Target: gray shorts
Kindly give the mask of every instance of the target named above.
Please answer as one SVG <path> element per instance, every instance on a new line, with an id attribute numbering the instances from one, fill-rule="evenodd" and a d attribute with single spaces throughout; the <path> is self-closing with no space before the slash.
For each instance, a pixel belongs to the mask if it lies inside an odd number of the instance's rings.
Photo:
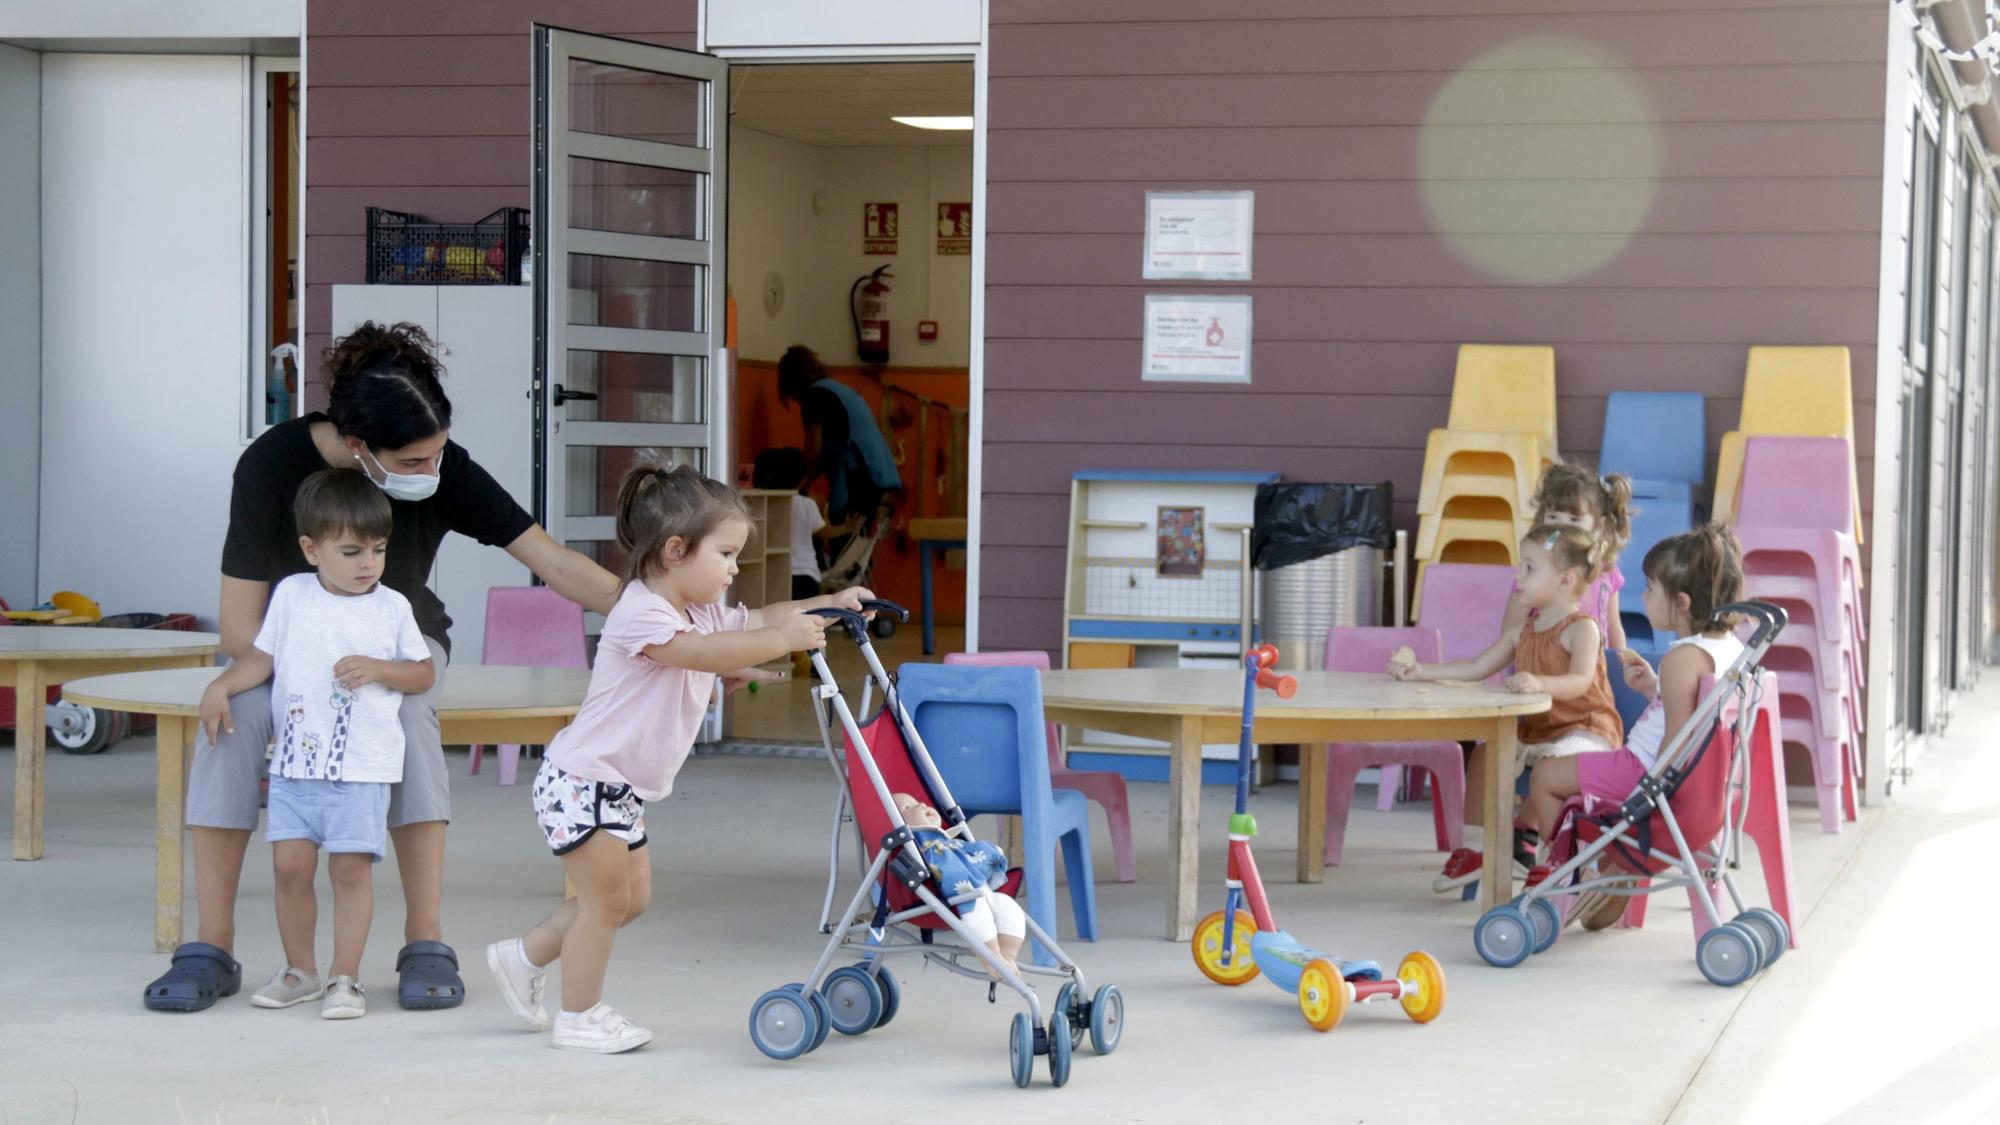
<path id="1" fill-rule="evenodd" d="M 197 733 L 188 782 L 186 820 L 191 826 L 255 830 L 260 820 L 260 782 L 267 773 L 266 751 L 273 732 L 269 683 L 231 697 L 233 733 L 224 732 L 212 748 L 204 731 Z M 437 702 L 447 666 L 446 654 L 436 640 L 426 639 L 437 674 L 429 692 L 405 696 L 399 712 L 405 738 L 403 781 L 392 786 L 386 824 L 392 829 L 411 824 L 450 820 L 450 779 L 441 744 Z"/>

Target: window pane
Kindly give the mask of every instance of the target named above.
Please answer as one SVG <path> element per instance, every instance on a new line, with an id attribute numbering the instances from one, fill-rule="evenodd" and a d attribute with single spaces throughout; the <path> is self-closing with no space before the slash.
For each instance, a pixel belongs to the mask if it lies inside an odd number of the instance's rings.
<path id="1" fill-rule="evenodd" d="M 1908 283 L 1908 322 L 1906 328 L 1906 354 L 1914 363 L 1925 368 L 1930 342 L 1932 288 L 1931 250 L 1934 239 L 1935 144 L 1920 122 L 1917 126 L 1913 168 Z"/>
<path id="2" fill-rule="evenodd" d="M 570 324 L 610 327 L 678 331 L 702 331 L 705 326 L 701 308 L 703 267 L 662 261 L 570 254 Z"/>
<path id="3" fill-rule="evenodd" d="M 575 58 L 569 65 L 569 129 L 688 146 L 705 146 L 702 80 L 627 68 Z"/>
<path id="4" fill-rule="evenodd" d="M 703 460 L 702 450 L 689 448 L 568 445 L 565 451 L 566 477 L 566 515 L 570 517 L 616 516 L 618 494 L 626 473 L 635 465 L 650 463 L 670 468 L 686 463 L 701 468 Z"/>
<path id="5" fill-rule="evenodd" d="M 1953 331 L 1952 349 L 1954 373 L 1962 375 L 1968 351 L 1968 321 L 1971 296 L 1971 266 L 1974 255 L 1972 218 L 1975 206 L 1972 194 L 1973 175 L 1967 158 L 1960 162 L 1956 177 L 1957 219 L 1954 246 L 1954 256 L 1957 267 L 1953 275 Z"/>
<path id="6" fill-rule="evenodd" d="M 701 423 L 705 415 L 704 360 L 698 357 L 572 350 L 568 354 L 566 390 L 597 393 L 596 401 L 573 400 L 565 406 L 567 419 L 578 421 Z"/>
<path id="7" fill-rule="evenodd" d="M 680 170 L 570 157 L 569 226 L 577 228 L 665 237 L 704 238 L 701 207 L 705 176 Z"/>

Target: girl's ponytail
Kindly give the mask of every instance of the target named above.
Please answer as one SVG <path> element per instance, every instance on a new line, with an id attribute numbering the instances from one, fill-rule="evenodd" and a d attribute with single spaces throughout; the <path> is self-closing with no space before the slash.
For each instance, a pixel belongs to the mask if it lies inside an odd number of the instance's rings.
<path id="1" fill-rule="evenodd" d="M 1711 522 L 1662 541 L 1647 552 L 1643 569 L 1650 580 L 1661 587 L 1669 596 L 1686 595 L 1691 632 L 1705 633 L 1734 627 L 1735 617 L 1718 614 L 1719 607 L 1743 600 L 1744 578 L 1740 545 L 1729 527 Z"/>

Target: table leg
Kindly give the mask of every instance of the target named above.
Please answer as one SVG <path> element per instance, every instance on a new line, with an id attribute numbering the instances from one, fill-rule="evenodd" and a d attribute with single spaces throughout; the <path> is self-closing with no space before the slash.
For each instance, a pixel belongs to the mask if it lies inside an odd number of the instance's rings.
<path id="1" fill-rule="evenodd" d="M 40 664 L 33 660 L 21 660 L 15 664 L 16 710 L 15 736 L 16 756 L 14 857 L 18 860 L 39 860 L 43 856 L 44 776 L 47 732 L 44 717 L 46 689 Z"/>
<path id="2" fill-rule="evenodd" d="M 1513 799 L 1518 750 L 1516 719 L 1505 717 L 1496 721 L 1495 732 L 1480 751 L 1487 755 L 1485 774 L 1480 800 L 1483 811 L 1484 854 L 1481 880 L 1481 910 L 1504 903 L 1513 897 L 1512 846 Z"/>
<path id="3" fill-rule="evenodd" d="M 180 944 L 183 930 L 184 876 L 184 817 L 186 782 L 186 755 L 196 720 L 189 717 L 159 716 L 156 729 L 156 876 L 155 951 L 169 953 Z"/>
<path id="4" fill-rule="evenodd" d="M 1328 779 L 1329 744 L 1301 744 L 1299 748 L 1299 764 L 1297 878 L 1300 883 L 1319 883 L 1324 881 L 1326 817 L 1326 791 Z"/>
<path id="5" fill-rule="evenodd" d="M 1201 719 L 1193 716 L 1180 717 L 1170 763 L 1168 824 L 1169 846 L 1167 940 L 1186 941 L 1191 938 L 1197 909 L 1198 860 L 1202 757 Z"/>
<path id="6" fill-rule="evenodd" d="M 933 605 L 933 563 L 934 547 L 929 541 L 919 541 L 921 598 L 920 607 L 922 642 L 922 650 L 925 655 L 932 655 L 935 650 Z"/>

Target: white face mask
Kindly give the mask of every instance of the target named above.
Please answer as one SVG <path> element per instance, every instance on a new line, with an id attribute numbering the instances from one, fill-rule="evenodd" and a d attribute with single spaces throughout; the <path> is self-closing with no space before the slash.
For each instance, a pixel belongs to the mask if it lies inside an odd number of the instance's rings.
<path id="1" fill-rule="evenodd" d="M 421 501 L 433 495 L 440 484 L 442 450 L 437 461 L 438 473 L 426 474 L 398 474 L 389 472 L 371 453 L 365 454 L 384 478 L 376 482 L 383 492 L 393 499 L 409 501 Z M 363 454 L 357 453 L 354 458 L 359 462 Z"/>

